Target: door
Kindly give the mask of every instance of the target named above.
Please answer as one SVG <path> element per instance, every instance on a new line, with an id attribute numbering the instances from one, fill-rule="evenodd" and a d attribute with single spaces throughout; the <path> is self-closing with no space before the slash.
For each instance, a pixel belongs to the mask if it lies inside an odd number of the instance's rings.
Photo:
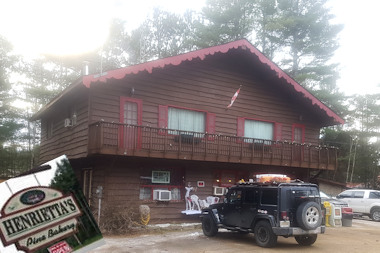
<path id="1" fill-rule="evenodd" d="M 120 131 L 121 133 L 121 140 L 120 142 L 122 147 L 126 149 L 133 149 L 140 148 L 141 144 L 141 109 L 142 101 L 137 99 L 129 98 L 122 97 L 120 101 L 120 120 L 123 124 Z"/>
<path id="2" fill-rule="evenodd" d="M 251 189 L 247 189 L 243 192 L 242 207 L 241 214 L 240 216 L 241 220 L 240 227 L 247 228 L 251 228 L 251 224 L 253 223 L 253 219 L 257 214 L 257 206 L 258 194 L 258 190 L 252 188 Z"/>
<path id="3" fill-rule="evenodd" d="M 293 130 L 292 137 L 292 141 L 296 143 L 296 144 L 300 144 L 304 143 L 304 125 L 294 124 L 292 128 Z M 303 157 L 303 146 L 299 145 L 292 145 L 293 151 L 293 160 L 297 161 L 301 161 Z"/>
<path id="4" fill-rule="evenodd" d="M 241 218 L 242 198 L 242 190 L 240 189 L 233 189 L 228 192 L 227 198 L 227 202 L 223 207 L 222 213 L 224 216 L 224 221 L 223 223 L 228 226 L 239 226 L 241 222 Z"/>
<path id="5" fill-rule="evenodd" d="M 365 201 L 364 197 L 365 193 L 364 191 L 353 191 L 353 195 L 351 197 L 348 202 L 350 207 L 352 208 L 354 212 L 364 213 L 365 211 Z"/>

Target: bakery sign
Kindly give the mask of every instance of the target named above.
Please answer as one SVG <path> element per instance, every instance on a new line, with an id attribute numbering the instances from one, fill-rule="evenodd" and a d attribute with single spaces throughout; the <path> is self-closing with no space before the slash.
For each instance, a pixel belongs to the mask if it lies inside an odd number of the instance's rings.
<path id="1" fill-rule="evenodd" d="M 0 225 L 0 234 L 2 242 L 6 246 L 14 243 L 18 249 L 28 252 L 32 252 L 69 236 L 76 232 L 77 224 L 77 217 L 82 214 L 73 196 L 71 195 L 65 195 L 60 191 L 52 188 L 44 187 L 32 187 L 19 191 L 10 197 L 1 210 Z"/>

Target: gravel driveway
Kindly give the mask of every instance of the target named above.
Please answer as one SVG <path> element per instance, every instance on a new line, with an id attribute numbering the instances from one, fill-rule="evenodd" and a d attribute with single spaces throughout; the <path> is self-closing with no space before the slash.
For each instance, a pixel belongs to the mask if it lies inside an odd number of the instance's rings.
<path id="1" fill-rule="evenodd" d="M 185 224 L 181 226 L 172 227 L 175 231 L 169 228 L 159 230 L 152 234 L 148 234 L 135 236 L 105 236 L 106 245 L 102 246 L 92 252 L 97 253 L 149 252 L 155 253 L 168 252 L 182 252 L 186 253 L 211 252 L 219 253 L 242 252 L 325 252 L 335 252 L 349 253 L 358 252 L 362 253 L 373 252 L 380 252 L 380 222 L 375 222 L 365 219 L 354 219 L 352 227 L 329 227 L 325 234 L 319 235 L 316 243 L 310 247 L 300 247 L 293 238 L 287 238 L 279 237 L 277 247 L 270 249 L 261 248 L 256 245 L 252 234 L 245 235 L 221 229 L 215 237 L 209 238 L 203 235 L 200 225 L 189 225 Z"/>

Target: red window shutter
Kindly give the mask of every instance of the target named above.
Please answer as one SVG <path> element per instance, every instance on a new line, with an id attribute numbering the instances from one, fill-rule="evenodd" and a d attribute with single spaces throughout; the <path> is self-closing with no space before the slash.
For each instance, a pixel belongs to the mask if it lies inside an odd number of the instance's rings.
<path id="1" fill-rule="evenodd" d="M 277 141 L 281 141 L 282 139 L 282 124 L 280 123 L 275 123 L 275 134 L 274 139 Z"/>
<path id="2" fill-rule="evenodd" d="M 242 137 L 244 136 L 244 132 L 245 118 L 238 118 L 237 121 L 237 136 Z"/>
<path id="3" fill-rule="evenodd" d="M 158 127 L 161 128 L 167 128 L 168 126 L 168 106 L 159 105 L 158 112 Z"/>
<path id="4" fill-rule="evenodd" d="M 215 134 L 215 116 L 216 118 L 215 114 L 211 113 L 207 113 L 207 118 L 206 129 L 207 133 L 211 134 Z"/>

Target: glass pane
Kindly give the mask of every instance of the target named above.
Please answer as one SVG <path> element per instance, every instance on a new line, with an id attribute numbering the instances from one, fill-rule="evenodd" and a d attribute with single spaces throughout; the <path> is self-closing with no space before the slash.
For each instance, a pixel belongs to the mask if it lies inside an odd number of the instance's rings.
<path id="1" fill-rule="evenodd" d="M 171 189 L 171 196 L 172 200 L 181 200 L 180 189 L 176 188 L 172 188 L 174 189 Z"/>
<path id="2" fill-rule="evenodd" d="M 151 198 L 151 188 L 147 187 L 143 187 L 141 188 L 140 189 L 140 200 L 150 200 Z"/>
<path id="3" fill-rule="evenodd" d="M 294 129 L 294 141 L 297 143 L 302 143 L 302 129 L 298 127 L 297 127 L 295 128 Z"/>
<path id="4" fill-rule="evenodd" d="M 246 137 L 258 139 L 273 140 L 273 132 L 274 128 L 273 123 L 267 122 L 258 121 L 250 120 L 245 120 L 245 124 L 244 135 Z"/>
<path id="5" fill-rule="evenodd" d="M 201 112 L 175 108 L 169 108 L 168 113 L 168 128 L 171 129 L 176 129 L 184 131 L 205 132 L 205 113 Z"/>
<path id="6" fill-rule="evenodd" d="M 168 171 L 152 171 L 152 183 L 170 183 L 170 172 Z"/>
<path id="7" fill-rule="evenodd" d="M 138 124 L 137 103 L 131 102 L 125 102 L 124 107 L 124 123 L 127 124 L 136 125 Z"/>

